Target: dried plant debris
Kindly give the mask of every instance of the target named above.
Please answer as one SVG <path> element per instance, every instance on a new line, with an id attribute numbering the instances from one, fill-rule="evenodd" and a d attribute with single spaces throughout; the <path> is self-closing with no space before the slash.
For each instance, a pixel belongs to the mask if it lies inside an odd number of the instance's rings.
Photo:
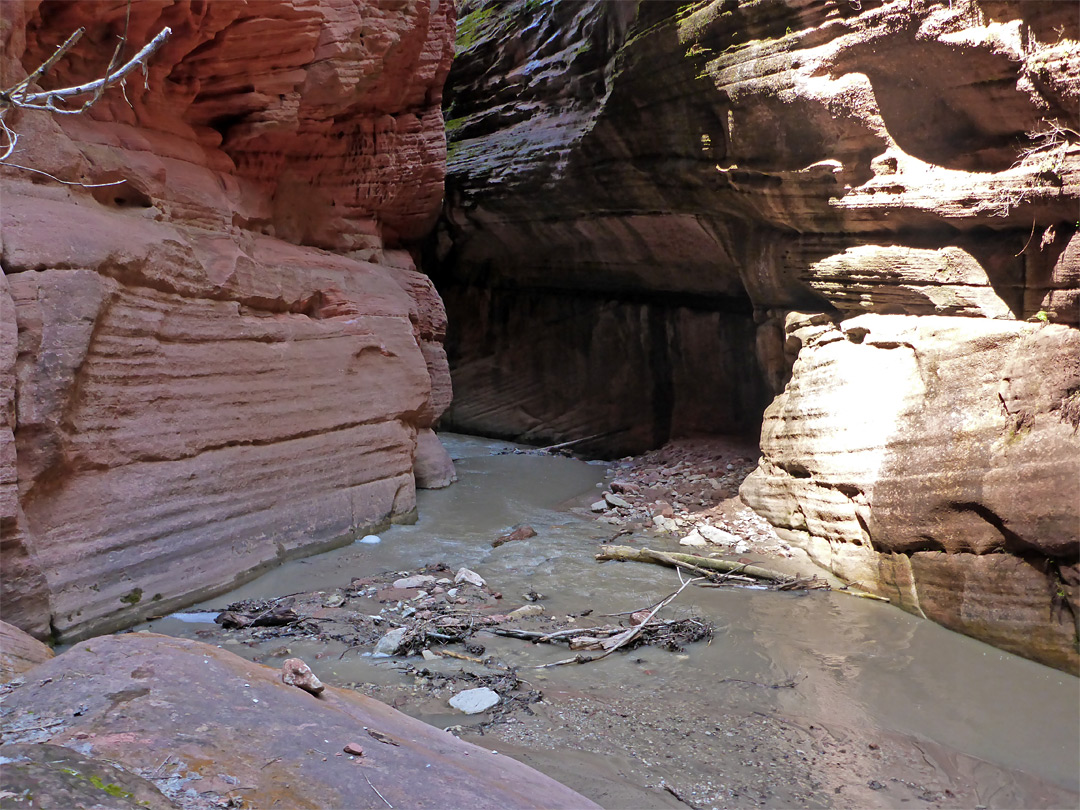
<path id="1" fill-rule="evenodd" d="M 487 651 L 484 640 L 497 636 L 570 649 L 572 658 L 529 666 L 528 670 L 599 661 L 610 655 L 647 646 L 679 653 L 694 643 L 712 638 L 713 624 L 695 615 L 666 618 L 660 614 L 686 587 L 703 582 L 700 578 L 686 579 L 677 591 L 643 609 L 612 617 L 590 607 L 570 615 L 541 614 L 524 623 L 512 617 L 515 612 L 483 578 L 468 569 L 453 570 L 440 563 L 414 571 L 393 571 L 353 580 L 348 587 L 288 595 L 274 599 L 241 600 L 227 605 L 215 619 L 219 627 L 197 633 L 249 645 L 265 645 L 252 660 L 278 659 L 284 672 L 296 664 L 289 642 L 329 645 L 314 657 L 359 655 L 382 656 L 402 675 L 413 680 L 411 688 L 441 701 L 459 696 L 463 690 L 488 688 L 499 696 L 499 702 L 478 712 L 467 728 L 481 734 L 492 725 L 508 722 L 513 715 L 534 715 L 533 705 L 543 700 L 543 693 L 525 676 Z M 594 616 L 592 627 L 583 618 Z M 342 684 L 360 689 L 360 683 Z M 544 596 L 529 592 L 536 601 Z M 525 607 L 539 607 L 526 600 Z"/>
<path id="2" fill-rule="evenodd" d="M 349 588 L 294 594 L 271 600 L 247 600 L 231 603 L 215 618 L 222 631 L 200 631 L 204 636 L 227 631 L 232 637 L 250 644 L 277 638 L 296 638 L 326 643 L 333 641 L 346 645 L 339 658 L 356 651 L 382 656 L 417 656 L 458 659 L 496 669 L 509 670 L 491 657 L 482 658 L 486 648 L 473 637 L 480 631 L 536 643 L 566 644 L 573 650 L 595 650 L 606 654 L 620 648 L 631 649 L 646 645 L 679 652 L 689 644 L 712 637 L 713 626 L 701 618 L 662 619 L 647 610 L 632 614 L 625 623 L 600 622 L 590 627 L 578 620 L 594 612 L 590 609 L 573 616 L 539 616 L 540 629 L 525 630 L 502 605 L 502 595 L 474 573 L 464 568 L 455 573 L 441 563 L 414 572 L 397 571 L 353 580 Z M 284 645 L 256 659 L 289 657 L 290 649 Z"/>
<path id="3" fill-rule="evenodd" d="M 683 652 L 687 644 L 712 638 L 714 629 L 711 623 L 698 618 L 688 618 L 675 620 L 655 620 L 647 622 L 633 639 L 622 644 L 620 648 L 628 650 L 643 646 L 655 646 L 674 652 Z M 629 627 L 609 625 L 595 627 L 567 626 L 541 631 L 528 631 L 511 628 L 496 628 L 491 631 L 498 635 L 526 640 L 535 643 L 566 643 L 571 650 L 607 650 L 605 642 L 625 632 Z"/>
<path id="4" fill-rule="evenodd" d="M 765 554 L 772 557 L 790 557 L 793 553 L 789 545 L 778 537 L 769 523 L 740 501 L 737 493 L 746 476 L 757 467 L 758 451 L 755 444 L 732 437 L 699 438 L 674 440 L 660 449 L 610 462 L 607 486 L 589 509 L 609 531 L 606 543 L 626 536 L 628 542 L 654 542 L 658 538 L 677 540 L 682 546 L 711 547 L 730 554 Z"/>
<path id="5" fill-rule="evenodd" d="M 286 603 L 277 603 L 277 600 L 245 600 L 231 604 L 214 619 L 216 623 L 227 629 L 250 627 L 288 626 L 297 622 L 302 618 Z"/>
<path id="6" fill-rule="evenodd" d="M 531 706 L 543 700 L 543 693 L 527 681 L 519 677 L 516 670 L 509 669 L 493 674 L 480 674 L 461 669 L 456 672 L 445 672 L 407 664 L 401 667 L 402 672 L 414 677 L 418 686 L 424 688 L 434 696 L 444 697 L 450 693 L 459 691 L 462 687 L 471 688 L 487 687 L 499 695 L 501 701 L 485 713 L 485 720 L 468 727 L 482 734 L 486 728 L 501 722 L 519 711 L 531 717 L 535 714 Z M 465 730 L 460 725 L 457 730 Z"/>

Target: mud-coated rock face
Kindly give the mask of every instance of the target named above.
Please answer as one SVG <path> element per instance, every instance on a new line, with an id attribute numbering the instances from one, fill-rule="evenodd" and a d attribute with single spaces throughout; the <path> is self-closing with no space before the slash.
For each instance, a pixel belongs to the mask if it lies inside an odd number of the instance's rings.
<path id="1" fill-rule="evenodd" d="M 436 220 L 446 153 L 439 100 L 452 53 L 453 4 L 428 0 L 302 3 L 277 0 L 263 3 L 138 2 L 131 5 L 127 57 L 167 25 L 174 31 L 140 78 L 110 91 L 82 116 L 11 110 L 4 120 L 20 137 L 14 162 L 54 176 L 4 167 L 0 302 L 0 501 L 5 619 L 36 634 L 76 639 L 219 590 L 281 559 L 339 543 L 388 520 L 410 520 L 415 510 L 413 466 L 418 432 L 431 429 L 450 399 L 442 302 L 406 250 Z M 4 2 L 2 86 L 8 86 L 41 63 L 74 29 L 87 28 L 81 42 L 39 82 L 45 89 L 81 83 L 101 76 L 125 24 L 126 4 Z"/>
<path id="2" fill-rule="evenodd" d="M 449 347 L 457 397 L 449 418 L 472 429 L 555 440 L 622 429 L 638 443 L 660 442 L 671 432 L 732 429 L 756 421 L 765 392 L 780 396 L 765 414 L 761 469 L 743 492 L 747 501 L 832 568 L 885 590 L 914 575 L 901 603 L 966 632 L 1063 668 L 1076 668 L 1075 569 L 1080 551 L 1076 414 L 1076 328 L 1080 322 L 1080 24 L 1069 4 L 916 0 L 549 3 L 469 1 L 460 10 L 458 53 L 448 89 L 449 158 L 447 208 L 439 236 L 440 284 L 450 309 Z M 686 308 L 719 321 L 720 329 L 678 330 L 668 313 Z M 697 403 L 691 423 L 675 417 L 679 401 Z M 607 313 L 630 310 L 612 324 Z"/>

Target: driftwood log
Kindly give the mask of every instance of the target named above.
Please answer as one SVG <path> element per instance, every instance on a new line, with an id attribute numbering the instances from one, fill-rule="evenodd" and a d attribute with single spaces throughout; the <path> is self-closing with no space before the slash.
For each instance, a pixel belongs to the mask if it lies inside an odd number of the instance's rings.
<path id="1" fill-rule="evenodd" d="M 603 545 L 595 558 L 599 561 L 636 561 L 689 569 L 697 572 L 736 573 L 743 576 L 779 583 L 790 581 L 793 577 L 768 569 L 757 566 L 680 553 L 655 551 L 647 548 L 638 549 L 633 547 L 614 545 Z"/>
<path id="2" fill-rule="evenodd" d="M 811 580 L 787 575 L 763 567 L 680 553 L 658 551 L 645 548 L 638 549 L 626 546 L 603 545 L 595 558 L 601 562 L 612 560 L 644 562 L 684 569 L 700 574 L 724 574 L 728 576 L 737 574 L 739 579 L 746 577 L 768 581 L 780 586 L 781 590 L 810 586 L 856 597 L 889 603 L 889 598 L 847 586 L 838 589 L 830 587 L 815 577 Z"/>

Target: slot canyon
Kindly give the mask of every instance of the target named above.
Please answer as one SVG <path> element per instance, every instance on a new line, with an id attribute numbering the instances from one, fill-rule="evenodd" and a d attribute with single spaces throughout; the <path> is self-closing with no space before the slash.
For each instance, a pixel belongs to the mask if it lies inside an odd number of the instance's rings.
<path id="1" fill-rule="evenodd" d="M 443 422 L 455 429 L 547 444 L 598 435 L 578 448 L 611 456 L 640 451 L 684 435 L 761 430 L 761 463 L 742 487 L 742 498 L 820 564 L 935 622 L 1075 673 L 1080 501 L 1078 275 L 1080 271 L 1075 152 L 1078 104 L 1075 9 L 1052 3 L 719 2 L 703 4 L 465 4 L 459 24 L 459 54 L 449 80 L 447 200 L 431 271 L 447 305 L 455 397 Z M 1045 137 L 1051 119 L 1069 130 L 1052 147 Z"/>
<path id="2" fill-rule="evenodd" d="M 589 516 L 590 467 L 567 468 L 549 506 L 645 546 L 678 548 L 692 525 L 657 495 L 626 502 L 640 487 L 618 477 L 674 448 L 706 461 L 719 436 L 741 449 L 690 477 L 730 487 L 725 502 L 822 583 L 889 602 L 908 622 L 935 623 L 1073 688 L 1080 673 L 1080 19 L 1075 3 L 1042 0 L 6 0 L 0 4 L 0 622 L 5 686 L 1 686 L 3 797 L 59 808 L 106 780 L 119 807 L 387 807 L 619 807 L 647 794 L 591 791 L 556 767 L 489 753 L 329 680 L 312 738 L 364 728 L 364 761 L 403 790 L 392 795 L 360 765 L 342 777 L 331 754 L 312 766 L 305 794 L 288 731 L 305 725 L 313 698 L 253 659 L 153 627 L 156 621 L 232 593 L 276 571 L 358 548 L 379 556 L 396 535 L 444 552 L 423 518 L 477 473 L 471 436 L 493 441 L 508 458 L 540 452 L 609 464 L 608 490 Z M 153 765 L 192 743 L 169 724 L 222 722 L 202 732 L 207 761 L 231 756 L 255 700 L 281 707 L 233 771 L 255 792 L 234 803 L 234 782 L 168 788 Z M 762 797 L 761 806 L 896 806 L 873 779 L 859 795 Z M 1076 797 L 1076 785 L 1033 786 L 1016 776 L 1006 800 L 1048 807 Z M 743 798 L 691 799 L 661 781 L 656 806 L 745 806 Z M 58 702 L 91 707 L 51 727 L 26 720 Z M 370 725 L 412 742 L 384 746 Z M 69 671 L 111 673 L 62 684 Z M 754 547 L 737 565 L 770 561 Z"/>

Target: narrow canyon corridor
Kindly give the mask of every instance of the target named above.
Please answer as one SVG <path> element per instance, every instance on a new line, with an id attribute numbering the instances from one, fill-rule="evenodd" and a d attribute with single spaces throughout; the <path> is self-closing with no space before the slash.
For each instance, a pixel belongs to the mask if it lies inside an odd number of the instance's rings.
<path id="1" fill-rule="evenodd" d="M 8 0 L 0 4 L 0 803 L 23 808 L 772 808 L 1060 808 L 1080 803 L 1080 53 L 1076 3 L 1027 0 Z"/>

